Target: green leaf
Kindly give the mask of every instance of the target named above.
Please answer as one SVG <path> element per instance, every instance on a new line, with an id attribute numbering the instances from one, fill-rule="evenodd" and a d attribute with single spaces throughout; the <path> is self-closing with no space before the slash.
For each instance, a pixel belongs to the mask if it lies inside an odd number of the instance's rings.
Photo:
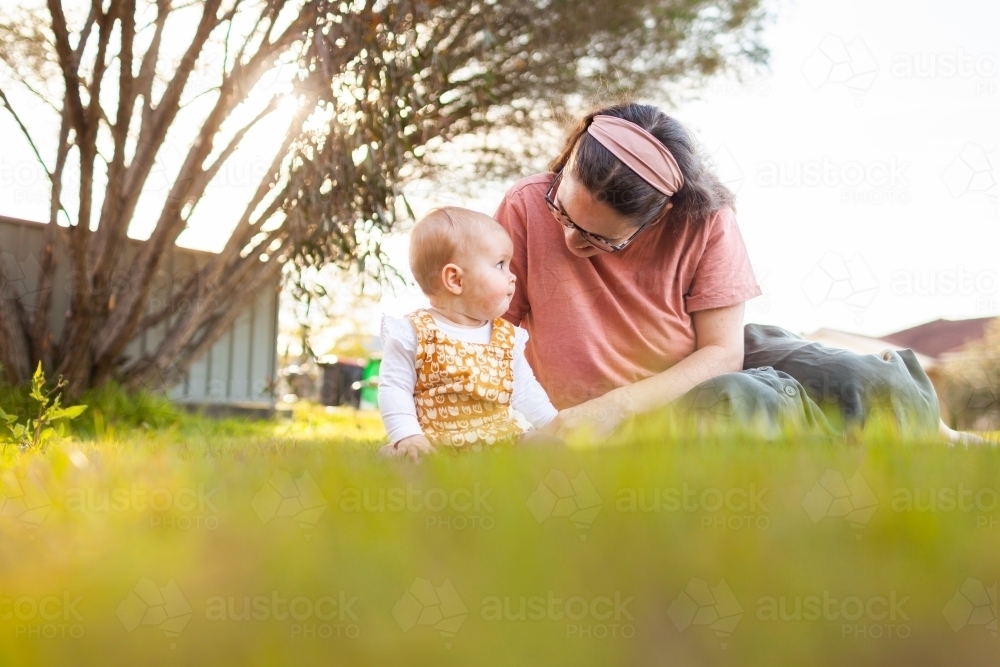
<path id="1" fill-rule="evenodd" d="M 49 420 L 66 419 L 74 419 L 78 417 L 87 409 L 87 405 L 79 405 L 63 408 L 56 408 L 48 411 L 47 416 Z"/>
<path id="2" fill-rule="evenodd" d="M 41 361 L 39 361 L 35 372 L 32 377 L 32 388 L 30 394 L 32 398 L 41 403 L 45 401 L 45 397 L 43 390 L 45 380 Z"/>

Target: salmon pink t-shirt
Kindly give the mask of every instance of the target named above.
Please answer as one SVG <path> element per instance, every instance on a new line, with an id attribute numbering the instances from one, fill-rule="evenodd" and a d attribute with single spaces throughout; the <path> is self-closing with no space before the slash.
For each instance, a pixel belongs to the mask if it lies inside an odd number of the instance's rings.
<path id="1" fill-rule="evenodd" d="M 693 353 L 697 347 L 692 312 L 738 304 L 761 294 L 733 211 L 728 207 L 697 223 L 676 224 L 670 218 L 653 224 L 622 251 L 581 258 L 572 254 L 565 245 L 563 228 L 548 209 L 543 198 L 555 175 L 550 173 L 523 178 L 507 192 L 495 216 L 510 234 L 515 248 L 510 268 L 517 278 L 515 294 L 505 319 L 528 330 L 527 358 L 555 407 L 562 410 L 664 371 Z"/>

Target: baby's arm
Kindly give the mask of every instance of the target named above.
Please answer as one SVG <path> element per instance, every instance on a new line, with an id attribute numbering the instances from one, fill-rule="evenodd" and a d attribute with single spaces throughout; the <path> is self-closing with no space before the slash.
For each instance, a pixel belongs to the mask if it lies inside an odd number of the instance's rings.
<path id="1" fill-rule="evenodd" d="M 383 422 L 389 438 L 389 445 L 379 453 L 386 455 L 408 455 L 415 460 L 421 455 L 433 451 L 433 447 L 423 433 L 417 417 L 413 394 L 417 378 L 415 363 L 415 339 L 410 341 L 412 326 L 408 321 L 404 321 L 409 330 L 394 332 L 390 330 L 403 326 L 399 320 L 395 321 L 395 327 L 387 327 L 384 319 L 382 328 L 383 354 L 379 375 L 378 403 Z"/>
<path id="2" fill-rule="evenodd" d="M 541 430 L 555 418 L 557 411 L 552 404 L 545 391 L 535 377 L 530 365 L 525 356 L 525 347 L 528 337 L 527 332 L 519 327 L 514 329 L 516 335 L 513 358 L 513 364 L 514 386 L 511 401 L 511 407 L 521 413 L 536 429 Z"/>

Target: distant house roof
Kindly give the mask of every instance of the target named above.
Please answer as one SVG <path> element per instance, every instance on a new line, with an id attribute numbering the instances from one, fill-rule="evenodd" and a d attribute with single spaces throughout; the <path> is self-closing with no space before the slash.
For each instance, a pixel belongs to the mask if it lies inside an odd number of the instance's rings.
<path id="1" fill-rule="evenodd" d="M 861 354 L 880 354 L 883 350 L 910 347 L 903 345 L 898 345 L 891 343 L 885 339 L 872 337 L 828 328 L 822 328 L 810 333 L 804 334 L 802 338 L 831 347 L 849 350 Z M 920 364 L 926 369 L 934 366 L 934 360 L 914 349 L 915 356 Z"/>
<path id="2" fill-rule="evenodd" d="M 947 353 L 957 351 L 967 343 L 984 337 L 987 325 L 996 317 L 985 317 L 962 320 L 952 320 L 940 319 L 884 336 L 883 340 L 902 347 L 908 347 L 929 357 L 938 358 Z"/>

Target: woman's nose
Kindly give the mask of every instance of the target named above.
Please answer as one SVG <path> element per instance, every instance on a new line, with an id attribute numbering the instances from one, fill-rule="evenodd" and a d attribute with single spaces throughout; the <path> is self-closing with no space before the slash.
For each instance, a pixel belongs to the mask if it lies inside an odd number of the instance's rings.
<path id="1" fill-rule="evenodd" d="M 579 248 L 590 245 L 588 241 L 574 228 L 564 227 L 564 234 L 567 245 L 574 248 Z"/>

